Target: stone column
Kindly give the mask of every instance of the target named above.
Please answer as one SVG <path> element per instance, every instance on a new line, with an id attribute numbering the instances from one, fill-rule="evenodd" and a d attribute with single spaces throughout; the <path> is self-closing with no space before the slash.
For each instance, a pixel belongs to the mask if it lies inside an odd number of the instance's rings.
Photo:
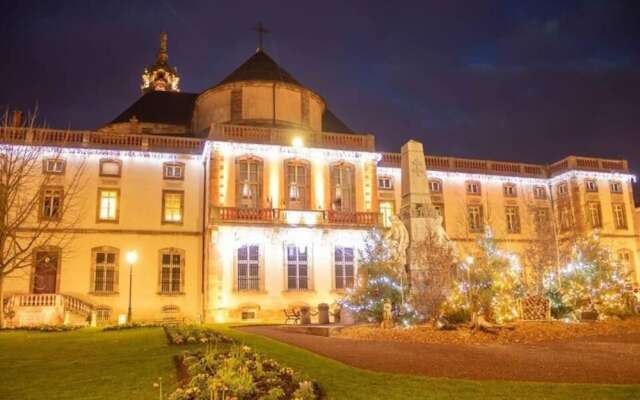
<path id="1" fill-rule="evenodd" d="M 400 218 L 408 230 L 410 242 L 424 238 L 427 227 L 427 208 L 430 203 L 423 146 L 420 142 L 411 140 L 401 147 L 401 171 L 402 175 L 401 184 L 401 201 Z"/>

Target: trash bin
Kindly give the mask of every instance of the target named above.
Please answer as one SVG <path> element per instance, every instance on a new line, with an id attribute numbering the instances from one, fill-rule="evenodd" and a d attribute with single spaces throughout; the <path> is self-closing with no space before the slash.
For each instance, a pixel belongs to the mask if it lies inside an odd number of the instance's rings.
<path id="1" fill-rule="evenodd" d="M 301 307 L 300 308 L 300 324 L 304 325 L 308 325 L 311 324 L 311 317 L 310 308 L 307 306 L 303 306 Z"/>
<path id="2" fill-rule="evenodd" d="M 318 323 L 322 325 L 326 325 L 330 323 L 329 316 L 329 305 L 325 303 L 322 303 L 318 305 Z"/>

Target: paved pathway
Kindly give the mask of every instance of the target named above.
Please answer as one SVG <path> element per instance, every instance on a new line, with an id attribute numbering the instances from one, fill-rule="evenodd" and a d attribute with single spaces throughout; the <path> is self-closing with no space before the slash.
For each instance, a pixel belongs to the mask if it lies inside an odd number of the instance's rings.
<path id="1" fill-rule="evenodd" d="M 571 341 L 548 342 L 532 344 L 490 345 L 426 344 L 364 341 L 287 332 L 276 327 L 266 327 L 253 326 L 239 329 L 298 346 L 356 367 L 378 371 L 402 373 L 437 377 L 555 382 L 640 384 L 640 334 L 617 336 L 582 338 Z"/>

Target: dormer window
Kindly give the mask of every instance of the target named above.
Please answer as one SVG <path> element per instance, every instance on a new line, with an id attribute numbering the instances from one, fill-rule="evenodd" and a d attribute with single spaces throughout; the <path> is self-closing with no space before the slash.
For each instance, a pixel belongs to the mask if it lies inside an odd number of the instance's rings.
<path id="1" fill-rule="evenodd" d="M 481 186 L 480 182 L 476 181 L 467 181 L 465 185 L 467 194 L 478 195 L 482 194 L 481 193 Z"/>
<path id="2" fill-rule="evenodd" d="M 64 174 L 66 165 L 66 161 L 58 158 L 53 158 L 51 159 L 45 159 L 43 165 L 43 170 L 44 174 L 55 175 L 60 175 Z"/>
<path id="3" fill-rule="evenodd" d="M 503 186 L 503 192 L 505 197 L 517 197 L 517 188 L 515 184 L 511 183 L 505 183 Z"/>
<path id="4" fill-rule="evenodd" d="M 171 180 L 184 180 L 184 163 L 163 163 L 163 178 Z"/>
<path id="5" fill-rule="evenodd" d="M 104 160 L 100 160 L 100 176 L 109 177 L 121 177 L 121 160 L 116 160 L 106 159 Z"/>

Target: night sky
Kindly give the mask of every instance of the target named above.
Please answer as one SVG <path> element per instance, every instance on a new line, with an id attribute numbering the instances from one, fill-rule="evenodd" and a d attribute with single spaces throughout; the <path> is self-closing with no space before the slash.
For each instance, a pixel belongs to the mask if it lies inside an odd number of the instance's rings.
<path id="1" fill-rule="evenodd" d="M 200 92 L 217 83 L 255 52 L 257 37 L 252 28 L 261 20 L 271 32 L 265 39 L 265 50 L 298 80 L 324 97 L 332 110 L 354 130 L 375 134 L 379 150 L 398 151 L 401 144 L 411 138 L 422 141 L 429 154 L 546 163 L 572 154 L 630 159 L 633 171 L 640 174 L 640 1 L 451 1 L 274 2 L 164 1 L 6 1 L 0 10 L 0 79 L 0 107 L 31 109 L 37 102 L 41 115 L 52 128 L 94 129 L 112 119 L 140 96 L 140 75 L 145 65 L 153 64 L 160 30 L 169 32 L 169 62 L 178 68 L 183 92 Z"/>

